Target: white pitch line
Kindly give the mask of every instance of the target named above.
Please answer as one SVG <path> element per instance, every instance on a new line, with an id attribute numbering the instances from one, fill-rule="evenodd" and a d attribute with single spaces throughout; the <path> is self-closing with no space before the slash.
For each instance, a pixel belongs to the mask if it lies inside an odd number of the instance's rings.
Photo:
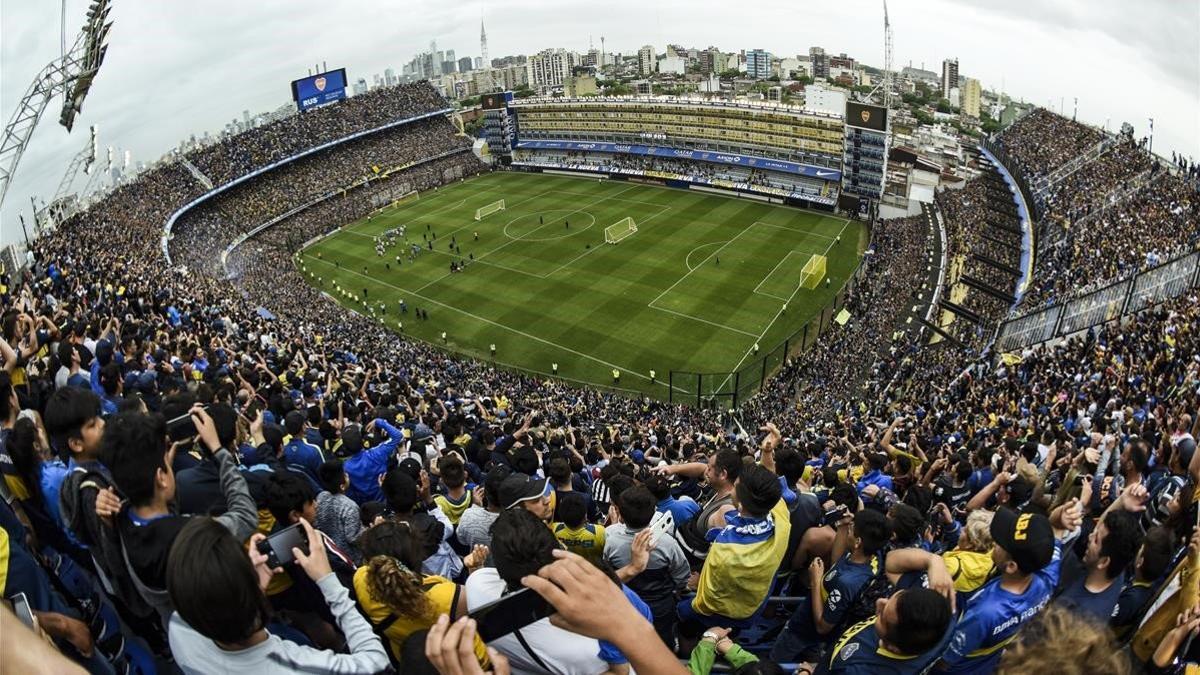
<path id="1" fill-rule="evenodd" d="M 737 333 L 751 337 L 756 337 L 755 334 L 705 319 L 688 314 L 665 308 L 654 306 L 647 306 L 651 309 L 668 313 L 688 319 L 700 322 L 725 330 Z"/>
<path id="2" fill-rule="evenodd" d="M 392 284 L 346 268 L 339 268 L 343 271 L 391 288 L 402 293 L 421 298 L 426 301 L 446 308 L 477 320 L 573 354 L 642 379 L 650 381 L 649 377 L 624 366 L 617 365 L 528 333 L 480 316 L 421 294 L 415 291 L 410 291 Z M 331 263 L 305 253 L 304 257 L 332 267 Z"/>
<path id="3" fill-rule="evenodd" d="M 719 241 L 711 242 L 697 246 L 691 250 L 685 258 L 685 265 L 689 272 L 695 270 L 690 264 L 690 257 L 696 251 L 706 247 L 719 244 L 728 243 L 729 240 Z"/>
<path id="4" fill-rule="evenodd" d="M 758 344 L 771 328 L 783 313 L 782 305 L 772 320 L 757 338 L 742 358 L 730 372 L 722 383 L 717 389 L 718 391 L 723 390 L 729 380 L 740 368 L 747 358 L 754 350 L 754 346 Z M 790 303 L 800 288 L 798 283 L 785 304 Z M 828 245 L 823 254 L 827 256 L 828 252 L 836 242 L 836 239 Z M 842 228 L 839 232 L 839 239 L 850 221 L 845 220 Z M 760 382 L 760 391 L 762 385 Z"/>
<path id="5" fill-rule="evenodd" d="M 834 240 L 837 238 L 831 236 L 823 235 L 807 230 L 778 225 L 761 221 L 755 221 L 755 224 L 799 233 L 803 233 L 807 235 L 828 240 Z M 843 230 L 845 226 L 843 225 Z"/>
<path id="6" fill-rule="evenodd" d="M 712 258 L 734 241 L 741 237 L 743 234 L 753 228 L 754 224 L 753 221 L 732 238 L 725 242 L 722 246 L 702 260 L 695 268 L 691 269 L 683 276 L 649 302 L 647 305 L 651 306 L 681 283 L 692 274 L 695 270 L 700 268 L 706 261 Z"/>
<path id="7" fill-rule="evenodd" d="M 417 293 L 439 282 L 452 275 L 451 271 L 429 282 L 417 289 Z M 553 187 L 542 192 L 536 194 L 528 198 L 514 203 L 513 207 L 530 201 L 553 191 Z M 473 223 L 479 221 L 471 221 L 466 225 L 461 226 L 443 235 L 450 236 L 470 227 Z M 482 258 L 509 244 L 512 240 L 486 252 L 474 260 L 480 262 Z M 506 206 L 506 211 L 509 210 Z"/>
<path id="8" fill-rule="evenodd" d="M 658 207 L 667 206 L 662 204 L 641 200 L 625 198 L 609 198 L 618 201 Z M 557 194 L 585 197 L 591 197 L 592 195 L 585 193 L 578 193 L 559 190 Z"/>
<path id="9" fill-rule="evenodd" d="M 806 251 L 791 250 L 759 283 L 752 293 L 787 301 L 788 299 L 773 294 L 760 291 L 761 286 L 774 274 L 776 270 L 794 254 L 803 254 L 807 253 L 810 256 L 815 255 Z M 827 247 L 826 252 L 829 250 Z"/>
<path id="10" fill-rule="evenodd" d="M 413 217 L 412 220 L 417 223 L 422 219 L 442 212 L 460 207 L 466 202 L 466 197 L 456 203 L 442 207 L 433 210 Z M 380 217 L 384 217 L 388 218 L 393 217 L 399 212 L 403 210 L 408 204 L 398 207 L 389 213 L 379 213 Z M 360 226 L 364 225 L 370 222 L 365 220 L 356 224 Z M 409 203 L 412 204 L 421 203 L 419 199 Z M 431 199 L 441 195 L 437 195 L 427 199 L 426 203 Z"/>
<path id="11" fill-rule="evenodd" d="M 432 253 L 458 259 L 466 262 L 468 267 L 477 262 L 487 266 L 512 272 L 540 279 L 545 277 L 536 274 L 492 262 L 480 260 L 477 259 L 473 261 L 466 257 L 456 254 L 449 253 L 445 251 L 434 249 Z"/>
<path id="12" fill-rule="evenodd" d="M 547 278 L 593 252 L 602 248 L 598 246 L 590 249 L 561 265 L 557 268 L 546 274 L 541 278 Z M 672 210 L 672 207 L 667 206 L 662 208 L 663 209 L 642 221 L 643 224 L 662 214 Z"/>
<path id="13" fill-rule="evenodd" d="M 784 258 L 780 260 L 777 264 L 759 283 L 752 292 L 759 295 L 759 289 L 763 283 L 765 283 L 783 263 L 787 261 L 796 251 L 792 250 L 787 253 Z M 763 294 L 767 296 L 771 294 Z"/>
<path id="14" fill-rule="evenodd" d="M 588 207 L 601 203 L 612 197 L 601 197 L 601 198 L 585 204 L 563 216 L 564 221 L 569 216 L 583 211 Z M 506 243 L 491 250 L 480 256 L 480 260 L 516 242 L 526 240 L 518 238 L 513 238 Z M 553 223 L 540 225 L 529 232 L 526 236 L 531 235 L 543 228 Z M 636 186 L 631 186 L 615 194 L 620 195 Z"/>

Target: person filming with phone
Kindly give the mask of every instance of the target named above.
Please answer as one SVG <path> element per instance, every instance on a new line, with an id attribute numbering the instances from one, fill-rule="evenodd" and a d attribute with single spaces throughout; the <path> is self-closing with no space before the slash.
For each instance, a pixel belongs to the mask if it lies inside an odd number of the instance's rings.
<path id="1" fill-rule="evenodd" d="M 130 412 L 114 416 L 106 426 L 101 454 L 104 464 L 111 469 L 114 481 L 126 501 L 122 502 L 111 488 L 100 492 L 96 502 L 96 515 L 110 519 L 119 535 L 123 555 L 135 586 L 144 600 L 158 611 L 165 624 L 173 607 L 167 592 L 167 560 L 173 544 L 190 518 L 175 509 L 175 475 L 172 468 L 177 444 L 168 445 L 168 423 L 161 415 Z M 255 531 L 258 521 L 256 505 L 232 455 L 221 445 L 214 421 L 198 404 L 190 410 L 188 417 L 200 441 L 198 445 L 218 462 L 221 487 L 228 510 L 214 520 L 230 532 L 237 542 L 246 541 Z"/>
<path id="2" fill-rule="evenodd" d="M 172 654 L 184 673 L 252 672 L 258 675 L 310 672 L 369 675 L 387 669 L 389 660 L 382 644 L 332 571 L 324 546 L 307 546 L 322 535 L 302 518 L 295 537 L 266 537 L 257 533 L 251 538 L 248 554 L 236 537 L 215 518 L 191 518 L 180 531 L 167 561 L 167 588 L 176 611 L 171 615 L 168 632 Z M 302 645 L 280 637 L 264 590 L 282 566 L 297 566 L 318 586 L 345 639 L 347 654 Z"/>

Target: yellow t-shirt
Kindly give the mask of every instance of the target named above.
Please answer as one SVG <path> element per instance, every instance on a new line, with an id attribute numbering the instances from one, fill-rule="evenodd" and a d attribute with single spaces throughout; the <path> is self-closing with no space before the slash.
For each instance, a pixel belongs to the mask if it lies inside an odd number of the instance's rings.
<path id="1" fill-rule="evenodd" d="M 570 551 L 583 557 L 594 564 L 599 564 L 605 544 L 606 538 L 604 526 L 597 524 L 586 524 L 577 529 L 571 529 L 565 523 L 557 522 L 550 527 L 558 541 Z"/>
<path id="2" fill-rule="evenodd" d="M 768 516 L 773 523 L 773 532 L 760 521 L 748 522 L 735 515 L 735 522 L 721 531 L 711 545 L 700 575 L 693 607 L 697 612 L 707 615 L 718 614 L 735 619 L 743 619 L 751 616 L 767 597 L 776 572 L 785 554 L 791 529 L 790 516 L 786 503 L 781 499 L 772 509 Z"/>
<path id="3" fill-rule="evenodd" d="M 978 552 L 957 550 L 952 550 L 943 554 L 943 559 L 947 570 L 954 582 L 955 590 L 960 593 L 970 593 L 980 588 L 990 577 L 994 564 L 990 554 Z"/>
<path id="4" fill-rule="evenodd" d="M 413 633 L 431 627 L 437 617 L 444 613 L 449 615 L 451 622 L 459 618 L 456 613 L 461 587 L 448 579 L 435 575 L 423 576 L 421 586 L 430 605 L 430 610 L 427 616 L 398 615 L 389 607 L 373 597 L 367 579 L 370 569 L 365 566 L 356 570 L 353 580 L 356 597 L 370 623 L 374 626 L 381 626 L 394 660 L 399 661 L 404 642 Z M 475 654 L 481 665 L 488 667 L 488 659 L 485 646 L 476 635 L 475 644 Z"/>

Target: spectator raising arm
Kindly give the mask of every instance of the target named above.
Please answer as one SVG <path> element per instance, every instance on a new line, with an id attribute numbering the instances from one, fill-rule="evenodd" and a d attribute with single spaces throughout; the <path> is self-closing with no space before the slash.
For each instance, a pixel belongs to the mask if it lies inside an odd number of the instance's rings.
<path id="1" fill-rule="evenodd" d="M 215 519 L 230 531 L 239 542 L 244 542 L 254 533 L 258 525 L 257 507 L 236 461 L 227 449 L 221 447 L 213 420 L 199 405 L 190 410 L 200 439 L 218 461 L 221 488 L 227 507 L 227 511 Z"/>
<path id="2" fill-rule="evenodd" d="M 550 619 L 555 626 L 572 632 L 612 643 L 627 657 L 633 670 L 643 675 L 688 675 L 688 671 L 661 640 L 649 638 L 655 633 L 653 627 L 632 605 L 617 586 L 601 571 L 578 555 L 556 549 L 553 553 L 558 560 L 541 568 L 537 574 L 524 577 L 521 581 L 551 603 L 557 611 Z"/>

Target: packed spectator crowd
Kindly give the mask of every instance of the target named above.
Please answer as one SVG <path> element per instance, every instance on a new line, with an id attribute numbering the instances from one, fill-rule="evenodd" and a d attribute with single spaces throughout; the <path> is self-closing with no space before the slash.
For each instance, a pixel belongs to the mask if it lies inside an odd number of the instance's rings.
<path id="1" fill-rule="evenodd" d="M 513 157 L 516 163 L 573 168 L 591 171 L 624 173 L 643 172 L 657 172 L 693 182 L 709 184 L 717 180 L 742 185 L 748 189 L 763 188 L 789 194 L 793 193 L 815 195 L 821 194 L 824 181 L 817 181 L 776 171 L 766 171 L 738 166 L 675 158 L 630 154 L 615 154 L 574 151 L 566 152 L 552 152 L 525 150 L 518 150 Z"/>
<path id="2" fill-rule="evenodd" d="M 1020 172 L 1030 181 L 1049 175 L 1059 168 L 1102 143 L 1105 139 L 1104 134 L 1097 129 L 1069 119 L 1042 108 L 1035 108 L 999 135 L 999 145 L 1015 165 L 1011 168 Z"/>
<path id="3" fill-rule="evenodd" d="M 1180 171 L 1183 179 L 1198 189 L 1200 189 L 1200 163 L 1197 163 L 1193 158 L 1184 156 L 1183 154 L 1172 151 L 1172 162 Z"/>
<path id="4" fill-rule="evenodd" d="M 999 321 L 1007 315 L 1015 300 L 1016 285 L 1020 277 L 1022 235 L 1020 221 L 1011 192 L 996 169 L 988 165 L 980 176 L 970 181 L 960 190 L 943 189 L 937 194 L 936 201 L 947 231 L 948 260 L 950 264 L 946 300 L 969 311 L 973 316 L 954 314 L 954 320 L 942 326 L 961 343 L 979 355 L 987 345 Z"/>
<path id="5" fill-rule="evenodd" d="M 1146 138 L 1134 138 L 1131 132 L 1108 136 L 1084 124 L 1037 108 L 997 136 L 997 145 L 1008 156 L 1012 169 L 1034 188 L 1032 208 L 1040 238 L 1032 284 L 1021 300 L 1020 310 L 1029 310 L 1093 290 L 1193 250 L 1200 244 L 1200 198 L 1194 168 L 1175 155 L 1174 167 L 1148 152 Z M 1081 162 L 1074 161 L 1080 154 L 1100 148 L 1098 155 Z M 1037 187 L 1036 178 L 1054 176 L 1046 186 Z"/>
<path id="6" fill-rule="evenodd" d="M 874 231 L 859 280 L 852 285 L 843 304 L 850 317 L 845 326 L 834 329 L 830 316 L 830 334 L 799 355 L 788 368 L 795 370 L 779 378 L 770 396 L 773 400 L 795 401 L 792 412 L 781 410 L 763 418 L 781 419 L 800 414 L 814 418 L 830 418 L 856 404 L 856 399 L 874 400 L 873 390 L 888 383 L 915 327 L 904 324 L 903 319 L 910 307 L 918 303 L 919 285 L 912 282 L 924 276 L 934 232 L 929 231 L 924 215 L 889 221 Z M 794 395 L 781 387 L 798 386 Z"/>
<path id="7" fill-rule="evenodd" d="M 1148 154 L 1130 138 L 1121 137 L 1097 159 L 1082 166 L 1057 182 L 1052 190 L 1038 195 L 1040 220 L 1066 224 L 1085 217 L 1094 210 L 1105 206 L 1105 202 L 1098 198 L 1133 187 L 1148 176 L 1153 165 Z"/>
<path id="8" fill-rule="evenodd" d="M 1153 170 L 1147 185 L 1124 195 L 1117 203 L 1106 206 L 1084 222 L 1068 222 L 1061 245 L 1043 251 L 1032 287 L 1021 305 L 1029 308 L 1077 295 L 1122 279 L 1196 249 L 1200 242 L 1200 194 L 1194 186 L 1168 172 Z"/>
<path id="9" fill-rule="evenodd" d="M 32 266 L 0 279 L 0 491 L 0 586 L 32 628 L 1 607 L 4 670 L 15 672 L 312 672 L 709 674 L 719 664 L 742 673 L 1004 672 L 1181 672 L 1200 647 L 1200 534 L 1195 526 L 1200 463 L 1200 303 L 1193 294 L 1059 344 L 1035 348 L 995 365 L 963 350 L 919 348 L 912 338 L 892 339 L 930 245 L 923 218 L 895 222 L 875 233 L 874 254 L 847 302 L 855 319 L 828 332 L 737 414 L 606 394 L 454 357 L 345 312 L 304 282 L 289 261 L 297 244 L 369 211 L 379 180 L 286 218 L 231 253 L 232 280 L 166 265 L 156 238 L 166 218 L 205 190 L 185 168 L 169 165 L 153 170 L 35 243 Z M 990 214 L 1011 218 L 992 178 L 940 199 L 960 254 L 986 244 L 973 230 L 995 231 Z M 481 170 L 467 152 L 415 165 L 389 178 L 427 189 Z M 236 232 L 279 209 L 249 190 L 231 196 Z M 373 112 L 336 105 L 320 111 L 347 134 L 378 125 Z M 199 269 L 229 243 L 221 230 L 189 241 Z M 292 151 L 329 140 L 323 128 L 295 128 Z M 247 166 L 259 166 L 278 150 L 255 135 Z M 856 392 L 856 378 L 887 383 Z"/>
<path id="10" fill-rule="evenodd" d="M 270 221 L 295 208 L 353 187 L 384 172 L 456 151 L 466 153 L 471 148 L 468 140 L 454 136 L 449 122 L 444 118 L 431 118 L 395 127 L 298 159 L 255 180 L 239 184 L 185 212 L 174 224 L 170 246 L 172 261 L 211 273 L 219 272 L 220 260 L 208 254 L 254 228 Z"/>
<path id="11" fill-rule="evenodd" d="M 422 83 L 376 89 L 340 102 L 337 106 L 319 108 L 243 132 L 187 154 L 186 158 L 217 186 L 222 185 L 251 172 L 315 147 L 384 126 L 406 118 L 449 108 L 448 104 L 433 88 Z"/>

